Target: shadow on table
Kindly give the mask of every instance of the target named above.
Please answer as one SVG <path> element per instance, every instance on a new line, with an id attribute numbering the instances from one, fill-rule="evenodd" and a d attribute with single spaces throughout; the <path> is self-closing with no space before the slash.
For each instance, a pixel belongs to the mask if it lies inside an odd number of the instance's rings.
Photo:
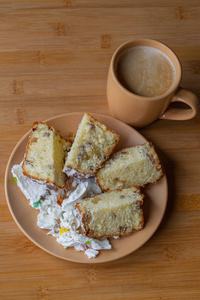
<path id="1" fill-rule="evenodd" d="M 156 149 L 156 151 L 159 157 L 163 167 L 165 173 L 167 178 L 168 186 L 168 198 L 166 210 L 162 220 L 160 224 L 158 229 L 162 228 L 165 224 L 169 218 L 173 210 L 175 202 L 176 188 L 175 183 L 176 185 L 175 176 L 175 165 L 172 159 L 167 156 L 164 152 L 159 149 Z"/>

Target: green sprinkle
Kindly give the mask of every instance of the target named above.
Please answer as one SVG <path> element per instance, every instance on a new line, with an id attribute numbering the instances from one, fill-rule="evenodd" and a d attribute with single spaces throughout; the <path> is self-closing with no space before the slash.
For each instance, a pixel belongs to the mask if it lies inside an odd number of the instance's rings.
<path id="1" fill-rule="evenodd" d="M 69 247 L 65 246 L 64 245 L 64 249 L 67 249 Z"/>
<path id="2" fill-rule="evenodd" d="M 17 178 L 15 176 L 14 178 L 15 182 L 17 182 Z"/>
<path id="3" fill-rule="evenodd" d="M 35 208 L 39 206 L 41 203 L 40 199 L 38 202 L 33 203 L 33 207 Z"/>
<path id="4" fill-rule="evenodd" d="M 91 242 L 92 241 L 88 241 L 84 244 L 89 244 L 90 246 Z"/>

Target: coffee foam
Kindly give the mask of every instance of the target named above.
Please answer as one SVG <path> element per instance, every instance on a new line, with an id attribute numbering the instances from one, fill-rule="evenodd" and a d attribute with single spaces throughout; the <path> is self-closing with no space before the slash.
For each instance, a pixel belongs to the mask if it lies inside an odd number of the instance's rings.
<path id="1" fill-rule="evenodd" d="M 148 97 L 161 95 L 167 92 L 170 88 L 174 84 L 176 76 L 176 70 L 168 56 L 159 50 L 152 47 L 146 46 L 136 46 L 125 51 L 121 56 L 118 63 L 117 70 L 117 76 L 122 85 L 127 89 L 135 94 Z"/>

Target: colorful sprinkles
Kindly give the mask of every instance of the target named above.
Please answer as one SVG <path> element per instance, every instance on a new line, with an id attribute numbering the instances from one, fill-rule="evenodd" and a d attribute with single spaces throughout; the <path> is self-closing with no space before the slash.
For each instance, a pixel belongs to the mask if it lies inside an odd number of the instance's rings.
<path id="1" fill-rule="evenodd" d="M 33 203 L 33 207 L 36 208 L 37 207 L 41 204 L 41 200 L 38 201 Z"/>

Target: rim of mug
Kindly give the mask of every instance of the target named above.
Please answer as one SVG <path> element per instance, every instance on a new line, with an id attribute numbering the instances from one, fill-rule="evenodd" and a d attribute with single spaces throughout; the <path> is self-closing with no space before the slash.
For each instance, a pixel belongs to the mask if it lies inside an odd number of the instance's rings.
<path id="1" fill-rule="evenodd" d="M 116 82 L 120 87 L 122 89 L 128 94 L 139 100 L 150 100 L 154 101 L 162 99 L 163 97 L 167 97 L 171 94 L 176 91 L 179 86 L 181 80 L 182 74 L 182 69 L 181 64 L 179 59 L 173 50 L 167 45 L 162 42 L 159 41 L 154 39 L 133 39 L 135 40 L 130 40 L 120 45 L 115 51 L 112 57 L 111 62 L 111 70 L 113 77 Z M 164 94 L 157 96 L 149 96 L 151 97 L 138 95 L 130 91 L 122 85 L 120 81 L 118 80 L 115 68 L 116 61 L 122 54 L 124 52 L 130 48 L 133 43 L 137 43 L 139 44 L 134 46 L 138 46 L 147 46 L 152 47 L 161 51 L 162 53 L 163 51 L 158 48 L 158 47 L 150 45 L 145 45 L 146 43 L 150 43 L 156 45 L 160 45 L 160 46 L 165 48 L 172 56 L 176 62 L 178 68 L 175 67 L 174 63 L 169 55 L 164 52 L 165 55 L 169 58 L 173 65 L 175 69 L 175 82 Z M 130 45 L 130 47 L 128 47 L 126 46 Z"/>

